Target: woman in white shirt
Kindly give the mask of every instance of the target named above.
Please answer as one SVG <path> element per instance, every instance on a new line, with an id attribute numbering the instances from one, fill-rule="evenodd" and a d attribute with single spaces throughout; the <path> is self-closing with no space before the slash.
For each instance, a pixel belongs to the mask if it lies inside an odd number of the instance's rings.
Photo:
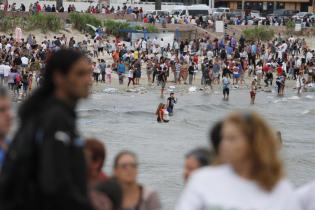
<path id="1" fill-rule="evenodd" d="M 107 79 L 109 82 L 109 84 L 111 84 L 112 76 L 112 69 L 110 65 L 107 65 L 106 69 L 105 72 L 106 70 L 106 75 Z"/>
<path id="2" fill-rule="evenodd" d="M 307 184 L 299 188 L 296 192 L 297 195 L 302 206 L 302 210 L 314 210 L 315 208 L 315 201 L 314 197 L 315 193 L 315 180 L 314 182 Z"/>
<path id="3" fill-rule="evenodd" d="M 223 122 L 217 162 L 222 164 L 217 166 L 203 168 L 193 174 L 177 205 L 176 210 L 245 210 L 300 210 L 299 204 L 290 183 L 284 179 L 282 164 L 278 156 L 277 146 L 278 142 L 275 134 L 264 121 L 261 117 L 254 113 L 235 113 L 227 117 Z"/>

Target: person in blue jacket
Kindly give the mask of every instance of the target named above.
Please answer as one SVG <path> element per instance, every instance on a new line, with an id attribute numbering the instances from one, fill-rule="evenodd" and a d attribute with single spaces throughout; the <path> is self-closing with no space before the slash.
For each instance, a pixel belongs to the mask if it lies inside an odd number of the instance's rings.
<path id="1" fill-rule="evenodd" d="M 123 81 L 126 69 L 125 64 L 124 65 L 123 61 L 119 61 L 121 62 L 118 64 L 117 70 L 119 78 L 119 84 L 122 85 L 123 83 Z"/>

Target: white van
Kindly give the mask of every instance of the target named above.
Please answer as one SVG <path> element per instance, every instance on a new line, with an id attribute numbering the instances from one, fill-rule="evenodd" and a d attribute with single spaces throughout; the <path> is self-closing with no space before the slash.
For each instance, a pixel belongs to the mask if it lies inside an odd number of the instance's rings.
<path id="1" fill-rule="evenodd" d="M 169 15 L 169 11 L 163 10 L 149 10 L 145 12 L 145 15 L 151 16 L 150 15 L 154 17 L 155 18 L 157 16 L 167 16 Z"/>
<path id="2" fill-rule="evenodd" d="M 184 6 L 176 7 L 175 9 L 171 11 L 171 15 L 177 17 L 189 17 L 194 18 L 200 16 L 208 16 L 209 14 L 209 6 L 205 5 L 194 5 L 190 6 Z"/>
<path id="3" fill-rule="evenodd" d="M 224 14 L 222 15 L 224 15 L 228 13 L 230 13 L 230 8 L 222 7 L 218 7 L 220 8 L 213 8 L 212 11 L 212 15 L 214 15 L 214 16 L 219 14 L 220 15 Z"/>

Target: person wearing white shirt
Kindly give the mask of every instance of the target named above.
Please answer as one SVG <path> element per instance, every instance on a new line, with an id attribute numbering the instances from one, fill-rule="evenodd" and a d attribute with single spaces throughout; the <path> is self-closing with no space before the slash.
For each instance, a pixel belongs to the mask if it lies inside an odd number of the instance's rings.
<path id="1" fill-rule="evenodd" d="M 214 55 L 212 50 L 209 50 L 207 53 L 207 57 L 209 60 L 213 60 L 212 59 Z"/>
<path id="2" fill-rule="evenodd" d="M 302 210 L 314 210 L 315 208 L 315 201 L 314 197 L 315 193 L 315 181 L 312 181 L 314 182 L 305 185 L 297 189 L 296 194 L 299 200 L 302 207 Z"/>
<path id="3" fill-rule="evenodd" d="M 26 56 L 22 56 L 21 59 L 22 63 L 22 67 L 24 68 L 28 67 L 29 61 L 29 60 Z"/>
<path id="4" fill-rule="evenodd" d="M 46 50 L 47 48 L 47 46 L 44 41 L 41 46 L 43 50 Z"/>
<path id="5" fill-rule="evenodd" d="M 9 64 L 7 63 L 3 65 L 5 66 L 3 68 L 4 72 L 4 83 L 7 84 L 8 80 L 8 78 L 11 68 Z"/>
<path id="6" fill-rule="evenodd" d="M 306 62 L 310 62 L 312 60 L 313 56 L 312 52 L 308 51 L 306 54 Z"/>
<path id="7" fill-rule="evenodd" d="M 5 48 L 7 53 L 8 52 L 9 52 L 12 47 L 13 46 L 9 43 L 8 43 Z"/>
<path id="8" fill-rule="evenodd" d="M 147 47 L 147 41 L 144 39 L 141 43 L 141 45 L 142 51 L 146 51 Z"/>
<path id="9" fill-rule="evenodd" d="M 278 150 L 279 142 L 275 134 L 261 117 L 254 113 L 245 113 L 240 112 L 233 113 L 223 120 L 220 140 L 218 148 L 218 155 L 217 159 L 219 165 L 206 167 L 195 172 L 190 179 L 175 209 L 176 210 L 212 210 L 216 209 L 225 210 L 295 210 L 301 210 L 300 204 L 293 190 L 292 185 L 283 177 L 283 166 L 279 158 Z"/>

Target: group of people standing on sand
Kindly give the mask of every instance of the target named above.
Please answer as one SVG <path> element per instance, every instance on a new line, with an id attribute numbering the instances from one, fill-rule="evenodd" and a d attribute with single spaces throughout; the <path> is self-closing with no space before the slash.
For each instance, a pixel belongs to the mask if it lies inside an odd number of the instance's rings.
<path id="1" fill-rule="evenodd" d="M 227 36 L 221 39 L 213 39 L 206 37 L 200 39 L 180 41 L 175 39 L 172 44 L 156 37 L 145 39 L 139 39 L 131 43 L 125 42 L 117 37 L 111 42 L 102 38 L 94 40 L 87 35 L 81 41 L 61 35 L 50 39 L 46 37 L 40 43 L 33 34 L 24 39 L 18 40 L 11 34 L 0 37 L 0 74 L 1 84 L 7 85 L 18 97 L 22 91 L 23 96 L 27 96 L 35 84 L 39 85 L 41 81 L 41 73 L 45 66 L 45 62 L 54 51 L 67 47 L 82 51 L 92 60 L 92 69 L 95 82 L 101 82 L 111 86 L 117 80 L 112 74 L 116 74 L 120 85 L 123 85 L 126 77 L 128 78 L 127 86 L 134 85 L 134 86 L 145 85 L 141 79 L 145 74 L 147 78 L 147 84 L 160 87 L 162 97 L 167 85 L 200 85 L 200 89 L 204 90 L 222 87 L 223 100 L 229 100 L 230 91 L 241 87 L 249 88 L 250 103 L 254 104 L 257 93 L 261 91 L 272 92 L 273 86 L 279 96 L 284 96 L 288 80 L 295 80 L 297 93 L 301 95 L 307 86 L 315 83 L 315 62 L 314 51 L 307 46 L 305 40 L 292 37 L 285 38 L 279 35 L 272 41 L 266 43 L 246 41 L 242 35 L 238 40 L 235 35 Z M 110 54 L 111 59 L 107 59 Z"/>
<path id="2" fill-rule="evenodd" d="M 207 37 L 200 39 L 181 41 L 175 40 L 171 43 L 166 42 L 162 39 L 156 38 L 139 39 L 134 42 L 125 44 L 121 41 L 116 42 L 116 47 L 111 52 L 113 60 L 113 72 L 117 71 L 120 79 L 120 84 L 123 84 L 124 75 L 128 73 L 129 82 L 136 75 L 129 73 L 137 71 L 139 86 L 141 77 L 144 70 L 148 80 L 147 84 L 155 84 L 161 87 L 161 95 L 163 95 L 166 85 L 170 83 L 178 85 L 197 85 L 196 80 L 199 74 L 201 81 L 200 85 L 204 90 L 208 88 L 213 89 L 215 85 L 222 85 L 224 99 L 228 100 L 231 89 L 237 89 L 241 87 L 247 87 L 250 91 L 250 98 L 252 104 L 258 91 L 272 92 L 274 86 L 278 96 L 283 96 L 286 88 L 288 80 L 296 80 L 296 88 L 299 95 L 309 85 L 315 82 L 314 50 L 311 50 L 306 44 L 305 40 L 292 37 L 285 38 L 279 35 L 273 40 L 265 43 L 248 41 L 242 36 L 237 40 L 235 34 L 221 39 L 211 39 Z"/>

